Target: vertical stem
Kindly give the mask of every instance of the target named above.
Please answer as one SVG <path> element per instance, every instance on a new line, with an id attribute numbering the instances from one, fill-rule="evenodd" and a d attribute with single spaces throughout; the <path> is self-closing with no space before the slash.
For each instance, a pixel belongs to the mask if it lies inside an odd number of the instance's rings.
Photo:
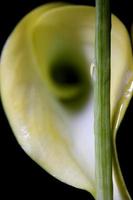
<path id="1" fill-rule="evenodd" d="M 96 77 L 94 85 L 95 99 L 95 111 L 94 116 L 95 136 L 95 140 L 96 174 L 96 200 L 113 200 L 112 173 L 112 139 L 110 123 L 110 45 L 111 20 L 110 5 L 110 0 L 96 0 L 96 51 L 95 49 L 96 57 Z"/>

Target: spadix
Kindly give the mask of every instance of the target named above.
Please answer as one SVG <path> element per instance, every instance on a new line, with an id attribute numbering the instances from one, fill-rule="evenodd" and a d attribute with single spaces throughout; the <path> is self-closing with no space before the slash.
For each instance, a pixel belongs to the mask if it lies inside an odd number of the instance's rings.
<path id="1" fill-rule="evenodd" d="M 7 41 L 2 53 L 1 62 L 1 76 L 0 81 L 2 101 L 10 124 L 19 143 L 28 155 L 42 167 L 55 177 L 64 182 L 71 185 L 89 191 L 95 198 L 95 175 L 94 128 L 93 124 L 94 118 L 93 112 L 94 108 L 93 85 L 95 82 L 95 62 L 94 58 L 95 26 L 95 8 L 86 6 L 78 6 L 58 4 L 49 4 L 36 9 L 26 16 L 17 26 Z M 116 133 L 132 95 L 133 83 L 133 61 L 129 37 L 123 24 L 114 16 L 112 16 L 111 53 L 111 119 L 114 144 L 113 167 L 114 200 L 126 200 L 130 199 L 127 191 L 120 171 L 116 152 L 115 141 Z"/>

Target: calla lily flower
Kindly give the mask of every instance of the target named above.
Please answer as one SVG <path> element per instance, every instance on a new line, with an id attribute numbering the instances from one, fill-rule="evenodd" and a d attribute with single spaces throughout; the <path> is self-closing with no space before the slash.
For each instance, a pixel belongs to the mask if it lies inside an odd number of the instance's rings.
<path id="1" fill-rule="evenodd" d="M 54 3 L 42 6 L 34 10 L 21 20 L 9 37 L 3 49 L 1 60 L 0 76 L 1 97 L 5 112 L 17 140 L 26 153 L 43 168 L 52 175 L 58 179 L 72 186 L 83 189 L 91 193 L 95 197 L 96 192 L 95 179 L 95 155 L 94 132 L 94 102 L 93 87 L 95 83 L 95 61 L 94 57 L 95 43 L 95 8 L 87 6 L 78 6 L 59 3 Z M 130 41 L 126 28 L 118 18 L 112 15 L 111 46 L 111 120 L 113 144 L 113 176 L 114 200 L 127 200 L 131 199 L 126 188 L 121 172 L 117 156 L 116 145 L 116 134 L 132 95 L 133 87 L 133 59 Z"/>

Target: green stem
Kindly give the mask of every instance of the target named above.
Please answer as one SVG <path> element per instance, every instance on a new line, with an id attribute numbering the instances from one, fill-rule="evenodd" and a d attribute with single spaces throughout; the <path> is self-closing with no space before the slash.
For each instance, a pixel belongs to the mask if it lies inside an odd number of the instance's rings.
<path id="1" fill-rule="evenodd" d="M 95 49 L 96 57 L 96 64 L 95 81 L 94 85 L 95 99 L 95 111 L 94 115 L 95 137 L 95 147 L 96 167 L 96 200 L 113 200 L 112 173 L 112 140 L 110 122 L 110 45 L 111 20 L 110 5 L 110 0 L 96 0 L 96 51 Z"/>

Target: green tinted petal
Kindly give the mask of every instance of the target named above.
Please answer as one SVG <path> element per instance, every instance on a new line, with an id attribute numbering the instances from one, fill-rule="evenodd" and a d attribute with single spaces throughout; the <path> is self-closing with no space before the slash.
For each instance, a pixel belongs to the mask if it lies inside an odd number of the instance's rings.
<path id="1" fill-rule="evenodd" d="M 3 50 L 1 61 L 1 90 L 3 105 L 9 121 L 17 140 L 30 157 L 51 174 L 60 180 L 73 186 L 87 190 L 95 197 L 95 172 L 93 114 L 93 85 L 95 81 L 94 73 L 95 67 L 94 53 L 95 31 L 95 10 L 93 7 L 77 6 L 58 6 L 61 4 L 50 4 L 52 5 L 43 6 L 33 11 L 20 22 L 9 38 Z M 111 121 L 113 130 L 114 144 L 114 200 L 126 200 L 130 199 L 123 182 L 119 167 L 115 150 L 115 142 L 116 132 L 123 117 L 132 94 L 133 68 L 133 61 L 129 37 L 123 24 L 114 16 L 112 17 L 111 64 Z M 65 75 L 70 73 L 75 81 L 68 81 Z"/>

